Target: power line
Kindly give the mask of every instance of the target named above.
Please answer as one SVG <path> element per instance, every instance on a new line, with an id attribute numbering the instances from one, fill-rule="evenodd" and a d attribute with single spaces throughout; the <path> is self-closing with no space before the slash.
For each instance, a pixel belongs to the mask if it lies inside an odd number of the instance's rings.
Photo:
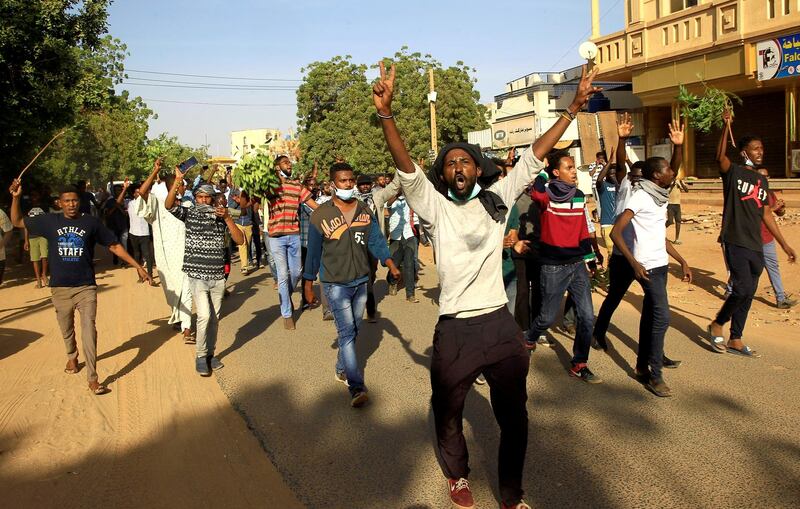
<path id="1" fill-rule="evenodd" d="M 293 91 L 297 89 L 293 87 L 286 87 L 282 88 L 278 87 L 260 87 L 228 86 L 211 86 L 189 85 L 176 85 L 152 83 L 140 83 L 125 81 L 125 85 L 171 88 L 188 89 L 204 89 L 219 90 L 242 91 Z"/>
<path id="2" fill-rule="evenodd" d="M 201 75 L 197 74 L 175 73 L 142 70 L 130 69 L 126 69 L 127 72 L 172 76 L 174 76 L 220 79 L 249 81 L 269 81 L 292 82 L 298 82 L 303 81 L 300 79 L 270 78 L 235 77 L 214 75 Z"/>
<path id="3" fill-rule="evenodd" d="M 296 106 L 296 103 L 221 103 L 203 102 L 181 101 L 157 99 L 147 99 L 142 100 L 147 103 L 149 102 L 172 103 L 177 104 L 198 105 L 221 106 L 230 106 L 253 107 L 273 107 Z"/>
<path id="4" fill-rule="evenodd" d="M 551 69 L 555 69 L 558 64 L 571 52 L 585 40 L 591 33 L 591 28 L 559 58 L 555 63 L 551 65 Z M 604 19 L 622 0 L 617 0 L 614 4 L 601 15 L 600 20 Z"/>
<path id="5" fill-rule="evenodd" d="M 208 82 L 185 81 L 179 80 L 168 80 L 144 78 L 132 77 L 128 77 L 127 80 L 133 80 L 146 82 L 169 83 L 187 85 L 199 85 L 216 86 L 236 88 L 242 87 L 249 88 L 257 88 L 267 90 L 275 89 L 276 90 L 296 89 L 297 87 L 290 85 L 250 85 L 228 84 Z"/>

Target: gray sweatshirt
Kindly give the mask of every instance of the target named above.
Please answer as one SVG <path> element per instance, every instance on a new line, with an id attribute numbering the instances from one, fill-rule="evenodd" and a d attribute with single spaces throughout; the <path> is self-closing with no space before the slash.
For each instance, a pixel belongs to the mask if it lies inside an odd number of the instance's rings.
<path id="1" fill-rule="evenodd" d="M 493 220 L 476 198 L 463 204 L 449 200 L 437 191 L 421 169 L 415 165 L 415 173 L 398 171 L 395 178 L 399 180 L 410 205 L 431 230 L 441 290 L 440 301 L 440 314 L 463 318 L 485 314 L 504 306 L 507 302 L 502 276 L 502 245 L 505 229 L 505 222 L 500 223 Z M 528 149 L 508 176 L 492 185 L 488 190 L 498 195 L 508 207 L 509 211 L 526 187 L 545 165 L 534 156 L 532 149 Z"/>

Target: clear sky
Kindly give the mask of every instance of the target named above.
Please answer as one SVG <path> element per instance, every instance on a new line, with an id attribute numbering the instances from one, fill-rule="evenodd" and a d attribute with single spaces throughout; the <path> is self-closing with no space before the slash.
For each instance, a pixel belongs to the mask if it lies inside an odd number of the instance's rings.
<path id="1" fill-rule="evenodd" d="M 446 66 L 460 60 L 477 69 L 478 88 L 482 103 L 503 92 L 506 82 L 534 71 L 558 71 L 581 63 L 576 46 L 590 35 L 590 0 L 525 0 L 516 2 L 411 0 L 388 2 L 353 0 L 233 0 L 116 0 L 110 7 L 110 33 L 127 44 L 130 55 L 125 62 L 131 79 L 123 87 L 142 97 L 160 118 L 151 122 L 150 136 L 165 132 L 177 136 L 184 143 L 197 146 L 208 142 L 212 155 L 230 155 L 229 131 L 270 126 L 286 131 L 296 123 L 295 90 L 302 77 L 301 68 L 311 62 L 349 54 L 358 63 L 371 63 L 392 55 L 406 44 L 411 51 L 429 53 Z M 623 0 L 601 0 L 601 30 L 604 35 L 623 28 Z M 151 72 L 284 80 L 292 81 L 266 81 L 218 79 L 155 74 Z M 185 87 L 214 87 L 222 83 L 239 90 Z M 188 103 L 220 103 L 226 106 Z"/>

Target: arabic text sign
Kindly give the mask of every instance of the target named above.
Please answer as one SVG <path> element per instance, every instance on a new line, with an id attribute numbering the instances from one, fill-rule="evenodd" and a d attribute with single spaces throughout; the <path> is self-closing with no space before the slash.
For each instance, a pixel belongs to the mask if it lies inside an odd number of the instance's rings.
<path id="1" fill-rule="evenodd" d="M 800 75 L 800 34 L 795 34 L 766 41 L 759 42 L 756 47 L 757 71 L 758 80 L 767 80 L 775 78 L 791 77 Z"/>

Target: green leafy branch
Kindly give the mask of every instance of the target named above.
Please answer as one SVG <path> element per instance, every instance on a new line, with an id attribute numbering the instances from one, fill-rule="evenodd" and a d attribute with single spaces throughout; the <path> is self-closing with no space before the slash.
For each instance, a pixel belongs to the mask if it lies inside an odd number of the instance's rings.
<path id="1" fill-rule="evenodd" d="M 262 146 L 254 153 L 247 156 L 240 162 L 235 171 L 233 177 L 236 186 L 247 191 L 252 195 L 270 199 L 277 195 L 277 191 L 281 184 L 280 178 L 274 168 L 274 160 L 271 155 L 267 152 L 266 146 Z"/>
<path id="2" fill-rule="evenodd" d="M 687 120 L 689 126 L 703 133 L 708 133 L 713 129 L 722 129 L 725 125 L 723 118 L 723 114 L 727 109 L 733 117 L 733 101 L 741 105 L 743 101 L 734 94 L 709 86 L 702 82 L 705 91 L 702 97 L 692 93 L 683 85 L 679 85 L 679 93 L 676 99 L 681 105 L 682 116 Z M 735 147 L 732 133 L 728 127 L 731 144 Z"/>

